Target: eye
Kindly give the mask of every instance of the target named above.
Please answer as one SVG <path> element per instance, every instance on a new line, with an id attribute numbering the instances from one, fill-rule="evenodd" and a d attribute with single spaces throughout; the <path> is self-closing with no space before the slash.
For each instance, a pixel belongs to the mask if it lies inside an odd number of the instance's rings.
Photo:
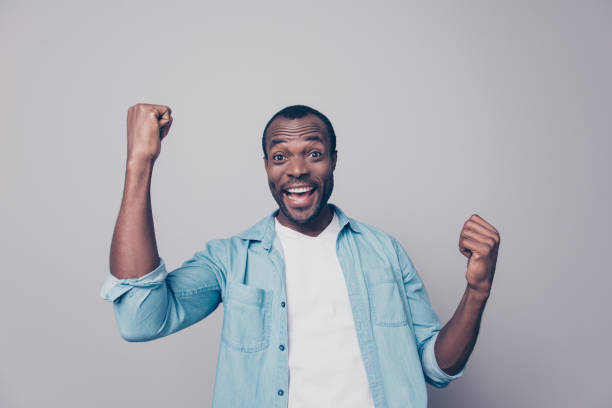
<path id="1" fill-rule="evenodd" d="M 283 155 L 279 153 L 272 155 L 272 159 L 276 161 L 280 161 L 284 159 L 284 155 Z"/>
<path id="2" fill-rule="evenodd" d="M 314 151 L 310 153 L 310 156 L 314 158 L 317 158 L 321 156 L 322 155 L 321 153 L 317 151 Z"/>

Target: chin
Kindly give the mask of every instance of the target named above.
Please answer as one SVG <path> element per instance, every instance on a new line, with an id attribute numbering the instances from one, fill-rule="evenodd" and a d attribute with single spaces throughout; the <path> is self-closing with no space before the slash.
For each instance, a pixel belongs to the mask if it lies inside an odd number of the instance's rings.
<path id="1" fill-rule="evenodd" d="M 296 224 L 302 225 L 307 224 L 311 221 L 316 218 L 316 217 L 320 211 L 320 208 L 313 208 L 302 211 L 291 209 L 285 207 L 283 212 L 284 212 L 286 217 L 292 222 Z"/>

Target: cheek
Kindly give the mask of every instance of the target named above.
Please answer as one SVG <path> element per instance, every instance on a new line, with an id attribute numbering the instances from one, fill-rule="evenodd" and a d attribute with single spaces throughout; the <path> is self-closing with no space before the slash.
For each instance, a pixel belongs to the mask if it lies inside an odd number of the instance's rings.
<path id="1" fill-rule="evenodd" d="M 268 173 L 268 184 L 271 190 L 273 191 L 277 191 L 278 187 L 277 186 L 279 185 L 280 181 L 278 177 L 273 174 Z"/>
<path id="2" fill-rule="evenodd" d="M 280 177 L 278 171 L 274 171 L 274 169 L 270 170 L 267 170 L 267 174 L 268 182 L 271 183 L 277 183 Z"/>
<path id="3" fill-rule="evenodd" d="M 319 178 L 325 182 L 327 182 L 332 179 L 333 179 L 333 173 L 332 169 L 328 163 L 318 168 L 316 173 L 318 177 Z"/>

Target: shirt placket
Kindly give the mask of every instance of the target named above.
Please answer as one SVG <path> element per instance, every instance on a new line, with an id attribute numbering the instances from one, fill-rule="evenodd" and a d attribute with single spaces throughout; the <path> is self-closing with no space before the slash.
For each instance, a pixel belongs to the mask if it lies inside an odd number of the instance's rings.
<path id="1" fill-rule="evenodd" d="M 270 391 L 275 393 L 275 399 L 277 402 L 274 406 L 286 408 L 288 404 L 289 380 L 288 349 L 288 327 L 285 280 L 285 262 L 277 249 L 272 245 L 269 254 L 269 258 L 280 277 L 280 295 L 274 301 L 273 307 L 277 308 L 279 317 L 279 326 L 273 329 L 278 330 L 278 344 L 273 345 L 273 349 L 269 351 L 276 355 L 275 362 L 275 371 L 273 387 Z"/>

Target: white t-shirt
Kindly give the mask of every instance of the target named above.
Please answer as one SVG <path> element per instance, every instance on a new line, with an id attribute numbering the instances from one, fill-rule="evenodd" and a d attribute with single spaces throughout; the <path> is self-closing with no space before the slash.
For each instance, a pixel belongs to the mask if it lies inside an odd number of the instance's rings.
<path id="1" fill-rule="evenodd" d="M 338 218 L 335 213 L 330 225 L 316 237 L 305 235 L 282 225 L 275 219 L 275 229 L 282 245 L 286 269 L 286 298 L 288 318 L 288 338 L 289 379 L 288 408 L 318 407 L 351 408 L 370 408 L 374 407 L 359 346 L 344 276 L 337 257 L 336 242 L 340 227 Z"/>

